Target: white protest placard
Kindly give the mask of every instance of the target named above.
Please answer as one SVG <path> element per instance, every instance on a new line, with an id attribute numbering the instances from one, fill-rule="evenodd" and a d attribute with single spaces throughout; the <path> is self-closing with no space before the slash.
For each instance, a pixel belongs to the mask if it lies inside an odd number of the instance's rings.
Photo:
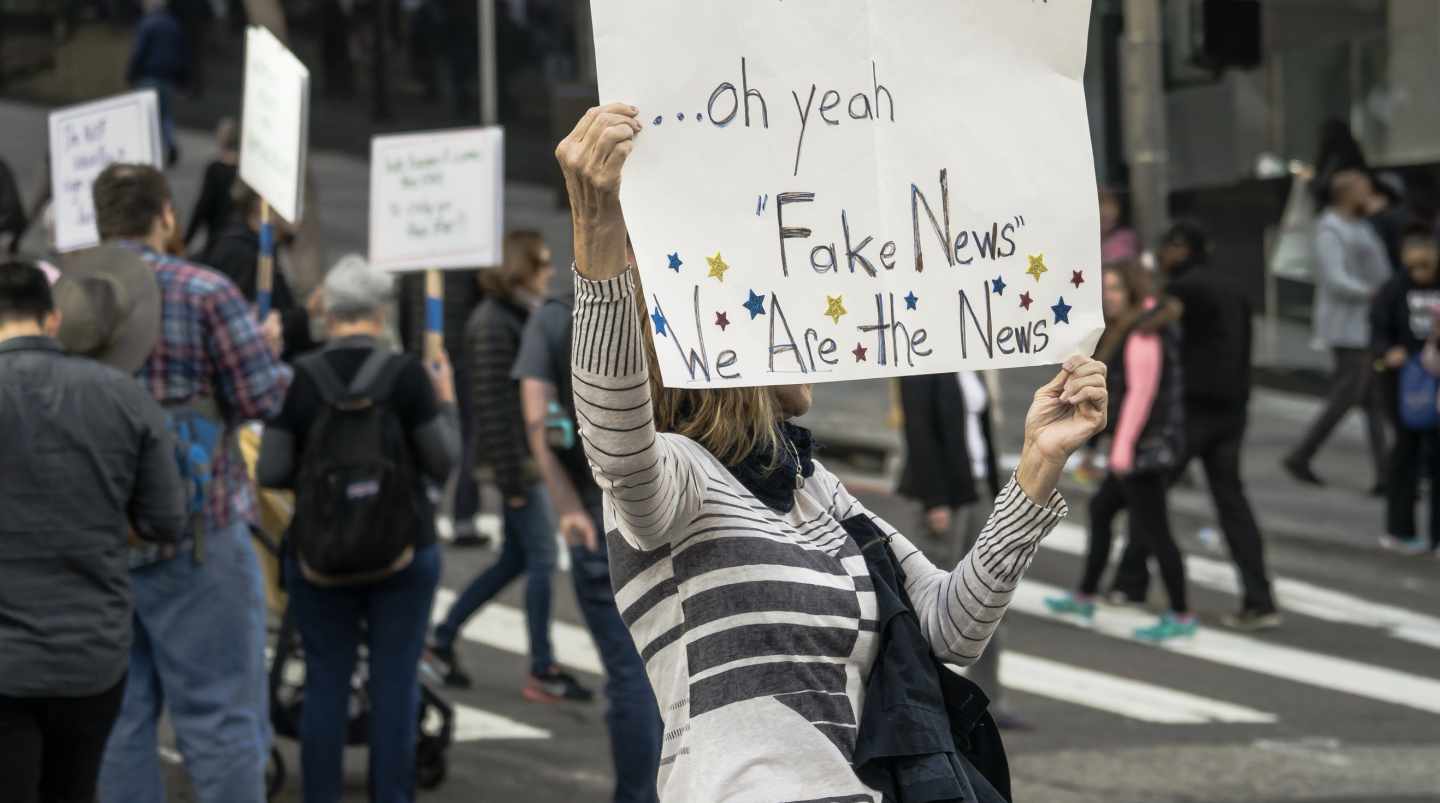
<path id="1" fill-rule="evenodd" d="M 596 0 L 592 3 L 601 99 L 637 105 L 644 126 L 625 171 L 620 194 L 644 285 L 645 301 L 665 383 L 671 386 L 748 386 L 830 381 L 1060 362 L 1074 352 L 1090 353 L 1103 327 L 1096 185 L 1082 81 L 1090 7 L 1086 0 L 835 0 L 831 2 Z"/>
<path id="2" fill-rule="evenodd" d="M 503 130 L 495 127 L 380 136 L 372 139 L 370 201 L 369 256 L 372 264 L 391 271 L 437 270 L 499 266 L 502 255 L 503 223 Z"/>
<path id="3" fill-rule="evenodd" d="M 258 25 L 247 29 L 239 177 L 259 194 L 280 217 L 294 225 L 303 213 L 304 172 L 307 148 L 310 77 L 308 69 L 268 30 Z"/>
<path id="4" fill-rule="evenodd" d="M 49 145 L 56 248 L 63 253 L 99 244 L 91 186 L 97 175 L 111 163 L 139 163 L 163 168 L 163 149 L 158 112 L 158 100 L 154 90 L 144 90 L 58 110 L 49 115 Z"/>

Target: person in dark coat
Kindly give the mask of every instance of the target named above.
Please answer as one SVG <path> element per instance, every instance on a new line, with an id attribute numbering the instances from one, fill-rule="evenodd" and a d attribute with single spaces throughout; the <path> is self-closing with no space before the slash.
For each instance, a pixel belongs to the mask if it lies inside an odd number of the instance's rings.
<path id="1" fill-rule="evenodd" d="M 239 128 L 235 119 L 227 117 L 221 120 L 216 131 L 218 152 L 215 158 L 206 166 L 200 195 L 193 210 L 184 237 L 185 246 L 189 249 L 200 230 L 205 229 L 206 239 L 204 247 L 194 252 L 198 261 L 205 262 L 230 221 L 233 210 L 234 185 L 238 172 L 239 150 Z"/>
<path id="2" fill-rule="evenodd" d="M 144 0 L 143 5 L 145 13 L 136 30 L 134 44 L 126 71 L 126 81 L 137 89 L 151 88 L 157 93 L 167 165 L 175 163 L 179 157 L 174 114 L 174 96 L 179 89 L 188 86 L 191 59 L 189 45 L 180 23 L 168 7 L 167 0 Z"/>
<path id="3" fill-rule="evenodd" d="M 208 264 L 231 279 L 249 302 L 255 303 L 257 294 L 260 218 L 260 196 L 238 179 L 234 184 L 233 204 L 235 215 L 210 248 Z M 283 334 L 282 360 L 287 362 L 319 345 L 312 335 L 310 312 L 294 296 L 280 264 L 277 252 L 272 279 L 271 313 L 279 317 Z M 277 221 L 277 240 L 284 231 L 284 222 Z"/>
<path id="4" fill-rule="evenodd" d="M 903 377 L 899 382 L 906 448 L 906 459 L 899 490 L 902 495 L 920 502 L 924 510 L 925 528 L 934 540 L 927 552 L 940 567 L 958 564 L 971 547 L 990 511 L 979 504 L 982 497 L 998 497 L 1000 490 L 997 457 L 993 442 L 990 393 L 981 374 L 968 372 Z M 997 629 L 988 646 L 967 674 L 990 698 L 990 711 L 1002 729 L 1025 728 L 1025 724 L 1006 709 L 999 676 L 1004 626 Z"/>
<path id="5" fill-rule="evenodd" d="M 523 574 L 526 579 L 525 604 L 532 666 L 521 696 L 532 702 L 587 701 L 594 694 L 557 666 L 550 639 L 552 580 L 558 553 L 550 506 L 539 469 L 530 453 L 519 388 L 510 374 L 519 353 L 522 334 L 531 312 L 543 298 L 554 271 L 549 252 L 538 232 L 518 231 L 506 235 L 503 266 L 482 273 L 488 297 L 473 313 L 467 332 L 474 396 L 477 455 L 503 496 L 503 542 L 499 559 L 465 588 L 435 632 L 429 651 L 447 685 L 465 688 L 472 682 L 461 666 L 455 647 L 463 626 L 481 608 Z"/>
<path id="6" fill-rule="evenodd" d="M 1382 381 L 1395 419 L 1396 443 L 1392 451 L 1387 496 L 1386 530 L 1379 540 L 1383 547 L 1407 554 L 1424 554 L 1440 541 L 1440 495 L 1432 490 L 1430 504 L 1430 546 L 1416 528 L 1415 508 L 1422 471 L 1422 460 L 1429 462 L 1431 477 L 1440 477 L 1440 439 L 1435 428 L 1416 426 L 1398 415 L 1401 371 L 1411 362 L 1419 362 L 1427 340 L 1435 330 L 1436 310 L 1440 303 L 1440 251 L 1431 232 L 1423 224 L 1407 228 L 1402 238 L 1401 257 L 1407 271 L 1388 282 L 1377 295 L 1370 312 L 1373 350 L 1384 370 Z"/>
<path id="7" fill-rule="evenodd" d="M 1193 458 L 1201 460 L 1226 543 L 1243 591 L 1241 610 L 1222 619 L 1231 628 L 1254 631 L 1281 625 L 1264 557 L 1263 537 L 1244 488 L 1240 460 L 1248 419 L 1248 403 L 1251 389 L 1252 309 L 1245 294 L 1208 265 L 1209 243 L 1205 229 L 1193 221 L 1179 221 L 1166 234 L 1159 253 L 1160 271 L 1167 278 L 1166 293 L 1182 307 L 1180 357 L 1184 378 L 1185 450 L 1171 480 L 1178 479 Z M 1146 562 L 1148 555 L 1143 539 L 1131 539 L 1116 576 L 1113 594 L 1134 602 L 1145 599 L 1149 576 Z"/>

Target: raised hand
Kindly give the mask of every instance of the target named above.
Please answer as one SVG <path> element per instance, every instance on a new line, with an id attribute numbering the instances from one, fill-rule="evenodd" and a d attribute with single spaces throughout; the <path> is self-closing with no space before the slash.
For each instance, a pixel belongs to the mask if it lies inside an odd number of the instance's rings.
<path id="1" fill-rule="evenodd" d="M 1106 365 L 1096 360 L 1078 355 L 1068 359 L 1055 378 L 1037 390 L 1026 419 L 1025 440 L 1018 477 L 1022 487 L 1033 502 L 1044 502 L 1053 490 L 1059 475 L 1070 455 L 1103 430 L 1108 419 L 1108 393 L 1106 385 Z"/>
<path id="2" fill-rule="evenodd" d="M 635 138 L 642 129 L 636 108 L 627 104 L 613 103 L 590 109 L 566 138 L 557 146 L 556 155 L 564 175 L 571 207 L 575 238 L 577 269 L 588 278 L 602 280 L 618 275 L 626 269 L 625 226 L 619 200 L 619 192 L 624 165 L 635 145 Z"/>

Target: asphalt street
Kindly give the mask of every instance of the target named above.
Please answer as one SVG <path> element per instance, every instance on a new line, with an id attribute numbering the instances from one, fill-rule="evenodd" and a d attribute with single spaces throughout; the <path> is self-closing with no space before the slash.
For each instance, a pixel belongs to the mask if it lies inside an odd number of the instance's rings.
<path id="1" fill-rule="evenodd" d="M 1162 649 L 1136 642 L 1129 633 L 1160 609 L 1158 588 L 1147 611 L 1103 607 L 1092 630 L 1056 620 L 1044 611 L 1043 598 L 1076 582 L 1085 540 L 1084 490 L 1067 486 L 1074 513 L 1047 541 L 1008 614 L 1003 672 L 1012 707 L 1034 730 L 1007 734 L 1018 800 L 1041 803 L 1143 803 L 1207 801 L 1285 801 L 1399 803 L 1440 800 L 1440 673 L 1435 669 L 1440 648 L 1440 559 L 1391 556 L 1374 547 L 1380 505 L 1360 492 L 1371 480 L 1354 468 L 1365 464 L 1358 425 L 1343 428 L 1318 468 L 1339 486 L 1323 490 L 1301 489 L 1274 470 L 1275 461 L 1306 421 L 1316 401 L 1261 392 L 1254 404 L 1246 470 L 1269 536 L 1269 553 L 1286 622 L 1282 629 L 1261 635 L 1235 634 L 1219 626 L 1219 615 L 1237 607 L 1233 573 L 1224 552 L 1196 536 L 1214 521 L 1202 486 L 1176 489 L 1174 521 L 1187 553 L 1193 603 L 1205 626 L 1193 641 Z M 465 629 L 463 655 L 478 677 L 475 689 L 445 692 L 460 708 L 461 735 L 452 751 L 449 780 L 421 799 L 436 801 L 605 801 L 610 783 L 601 705 L 526 704 L 518 695 L 526 663 L 517 587 Z M 555 633 L 559 659 L 598 687 L 598 660 L 577 615 L 568 586 L 559 584 Z M 840 464 L 873 512 L 913 531 L 918 510 L 886 490 L 886 476 L 855 472 Z M 1024 392 L 1041 375 L 1037 369 L 1006 375 L 1007 417 L 1001 441 L 1015 446 Z M 489 551 L 449 550 L 444 585 L 453 593 L 494 557 Z M 822 387 L 819 404 L 842 397 L 884 403 L 874 387 Z M 364 754 L 357 750 L 348 764 L 355 801 L 364 799 Z M 301 800 L 292 782 L 280 800 Z M 452 598 L 443 591 L 439 609 Z"/>

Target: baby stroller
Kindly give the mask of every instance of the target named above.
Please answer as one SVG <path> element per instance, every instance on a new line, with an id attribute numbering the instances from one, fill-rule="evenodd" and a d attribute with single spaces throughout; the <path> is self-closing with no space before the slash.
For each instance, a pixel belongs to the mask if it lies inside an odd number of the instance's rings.
<path id="1" fill-rule="evenodd" d="M 304 698 L 304 662 L 301 642 L 292 617 L 288 612 L 282 615 L 274 646 L 269 682 L 271 723 L 276 736 L 298 740 Z M 454 710 L 451 704 L 422 681 L 416 765 L 416 784 L 421 789 L 434 789 L 444 782 L 448 769 L 448 750 L 453 740 Z M 350 711 L 345 744 L 353 746 L 366 745 L 368 737 L 370 703 L 367 688 L 367 664 L 363 644 L 352 684 Z M 272 765 L 267 776 L 268 793 L 272 799 L 285 784 L 285 768 L 282 755 L 272 749 Z"/>
<path id="2" fill-rule="evenodd" d="M 252 532 L 267 585 L 267 605 L 274 628 L 274 641 L 270 650 L 269 695 L 272 726 L 275 736 L 298 740 L 304 692 L 304 651 L 280 581 L 281 540 L 290 520 L 293 507 L 290 494 L 263 490 L 259 495 L 260 526 Z M 430 790 L 444 782 L 448 769 L 447 752 L 453 741 L 454 709 L 444 698 L 422 682 L 416 768 L 418 788 Z M 363 645 L 352 682 L 352 697 L 346 743 L 355 747 L 368 742 L 369 705 L 366 656 Z M 266 777 L 268 798 L 273 799 L 286 784 L 287 768 L 283 755 L 273 746 Z M 240 432 L 239 445 L 252 477 L 259 446 L 259 428 L 246 428 Z"/>

